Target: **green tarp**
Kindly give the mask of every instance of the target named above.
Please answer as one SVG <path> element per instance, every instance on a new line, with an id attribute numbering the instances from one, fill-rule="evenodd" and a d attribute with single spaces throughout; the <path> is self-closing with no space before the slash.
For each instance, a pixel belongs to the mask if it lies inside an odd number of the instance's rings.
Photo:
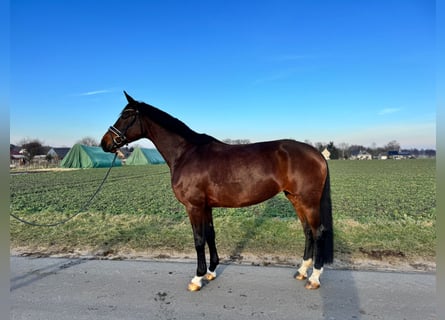
<path id="1" fill-rule="evenodd" d="M 165 161 L 160 153 L 155 149 L 151 149 L 136 147 L 128 158 L 126 159 L 125 164 L 128 165 L 137 165 L 158 164 L 163 164 L 166 162 Z"/>
<path id="2" fill-rule="evenodd" d="M 114 157 L 114 154 L 105 152 L 99 147 L 95 147 L 78 144 L 75 144 L 66 155 L 63 159 L 61 163 L 61 167 L 70 168 L 93 168 L 110 167 Z M 116 159 L 114 166 L 121 166 L 122 164 L 119 158 Z"/>

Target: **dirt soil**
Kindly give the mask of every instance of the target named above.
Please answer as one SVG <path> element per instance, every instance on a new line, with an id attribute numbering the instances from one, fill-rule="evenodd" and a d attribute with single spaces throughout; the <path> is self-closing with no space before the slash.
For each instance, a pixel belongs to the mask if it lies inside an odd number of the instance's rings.
<path id="1" fill-rule="evenodd" d="M 192 262 L 196 261 L 195 252 L 176 252 L 168 250 L 142 251 L 136 251 L 132 249 L 125 248 L 115 249 L 78 249 L 56 248 L 16 247 L 10 249 L 10 254 L 17 256 L 48 257 L 120 260 L 157 260 L 180 261 L 188 261 Z M 348 256 L 337 256 L 334 260 L 334 264 L 327 266 L 332 269 L 351 270 L 376 271 L 407 272 L 436 272 L 436 262 L 430 259 L 406 257 L 402 255 L 388 253 L 362 253 L 354 257 Z M 262 254 L 256 254 L 242 253 L 242 255 L 232 256 L 220 254 L 220 262 L 223 264 L 239 264 L 263 266 L 297 266 L 302 262 L 300 258 L 285 256 Z"/>

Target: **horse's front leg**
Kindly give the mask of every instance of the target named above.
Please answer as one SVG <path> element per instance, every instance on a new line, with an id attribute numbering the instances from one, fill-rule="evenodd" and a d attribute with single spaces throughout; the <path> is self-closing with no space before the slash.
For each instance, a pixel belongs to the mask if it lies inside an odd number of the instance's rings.
<path id="1" fill-rule="evenodd" d="M 202 285 L 202 280 L 203 276 L 207 274 L 207 269 L 205 253 L 205 239 L 204 232 L 202 224 L 192 224 L 193 231 L 194 237 L 195 248 L 197 255 L 197 268 L 195 277 L 191 281 L 188 286 L 188 291 L 197 291 L 201 289 Z"/>
<path id="2" fill-rule="evenodd" d="M 215 236 L 212 219 L 211 218 L 211 210 L 201 209 L 194 207 L 187 210 L 188 212 L 193 231 L 195 247 L 197 255 L 197 268 L 195 277 L 191 281 L 188 286 L 188 291 L 197 291 L 201 289 L 202 285 L 202 279 L 205 275 L 207 280 L 213 280 L 216 276 L 215 270 L 219 261 L 216 250 L 215 241 Z M 206 241 L 208 242 L 210 251 L 211 260 L 209 271 L 207 268 L 205 253 L 205 247 Z"/>

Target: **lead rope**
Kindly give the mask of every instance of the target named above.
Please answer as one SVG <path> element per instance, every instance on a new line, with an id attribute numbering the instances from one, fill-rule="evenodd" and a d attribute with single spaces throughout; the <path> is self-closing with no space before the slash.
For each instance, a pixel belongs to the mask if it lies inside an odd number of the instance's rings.
<path id="1" fill-rule="evenodd" d="M 60 225 L 65 223 L 71 220 L 78 215 L 83 212 L 88 208 L 92 201 L 100 191 L 102 188 L 113 166 L 114 166 L 117 155 L 117 153 L 116 152 L 112 162 L 101 183 L 97 189 L 94 193 L 84 204 L 78 212 L 71 216 L 70 217 L 58 222 L 50 224 L 41 224 L 34 222 L 27 221 L 15 215 L 11 212 L 10 211 L 10 216 L 11 216 L 17 220 L 28 225 L 42 227 L 52 227 Z"/>

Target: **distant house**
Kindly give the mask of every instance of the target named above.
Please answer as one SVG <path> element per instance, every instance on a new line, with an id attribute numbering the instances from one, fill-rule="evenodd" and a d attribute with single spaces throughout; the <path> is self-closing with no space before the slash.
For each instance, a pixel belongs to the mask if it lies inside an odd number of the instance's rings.
<path id="1" fill-rule="evenodd" d="M 387 160 L 388 158 L 388 154 L 386 153 L 381 153 L 378 155 L 378 159 L 383 160 Z"/>
<path id="2" fill-rule="evenodd" d="M 399 152 L 398 156 L 402 158 L 400 159 L 414 159 L 415 157 L 416 156 L 412 155 L 410 151 L 403 150 L 399 151 Z"/>
<path id="3" fill-rule="evenodd" d="M 53 159 L 57 161 L 58 160 L 63 160 L 63 159 L 69 151 L 72 148 L 66 147 L 55 147 L 53 148 L 52 148 L 48 151 L 47 156 L 49 156 Z"/>
<path id="4" fill-rule="evenodd" d="M 133 151 L 133 147 L 129 148 L 127 147 L 123 147 L 119 149 L 119 150 L 123 156 L 123 159 L 127 159 L 131 154 Z"/>
<path id="5" fill-rule="evenodd" d="M 13 144 L 10 144 L 10 156 L 12 159 L 12 156 L 16 156 L 22 154 L 19 152 L 23 149 L 19 146 L 17 146 Z"/>
<path id="6" fill-rule="evenodd" d="M 26 161 L 26 156 L 23 154 L 22 149 L 20 146 L 17 146 L 13 144 L 10 144 L 10 167 L 15 167 L 20 165 L 24 165 Z"/>
<path id="7" fill-rule="evenodd" d="M 321 152 L 325 159 L 328 160 L 330 159 L 330 154 L 331 154 L 329 150 L 327 148 L 323 148 L 325 149 Z"/>
<path id="8" fill-rule="evenodd" d="M 387 156 L 388 159 L 402 160 L 403 159 L 413 159 L 416 157 L 412 155 L 411 152 L 407 151 L 398 151 L 392 150 L 394 151 L 388 151 Z"/>
<path id="9" fill-rule="evenodd" d="M 369 152 L 362 150 L 358 150 L 360 151 L 354 152 L 352 153 L 350 157 L 351 160 L 372 160 L 372 156 Z"/>
<path id="10" fill-rule="evenodd" d="M 118 148 L 116 152 L 118 157 L 121 161 L 124 165 L 125 164 L 127 160 L 130 156 L 132 153 L 133 148 L 129 149 L 131 148 L 125 147 L 123 147 L 119 149 Z"/>

